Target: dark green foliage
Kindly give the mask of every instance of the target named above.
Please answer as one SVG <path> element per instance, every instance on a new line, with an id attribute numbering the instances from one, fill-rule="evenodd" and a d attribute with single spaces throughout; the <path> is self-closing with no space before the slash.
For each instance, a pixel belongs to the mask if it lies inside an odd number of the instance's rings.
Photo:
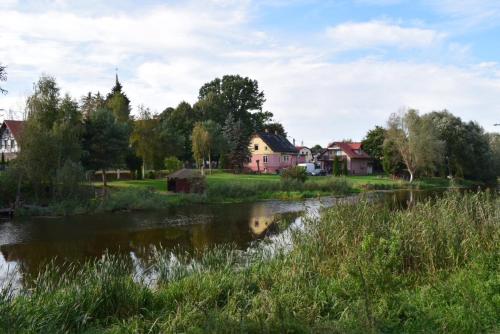
<path id="1" fill-rule="evenodd" d="M 250 140 L 250 133 L 245 130 L 242 120 L 237 120 L 230 114 L 227 119 L 223 128 L 224 136 L 228 148 L 226 156 L 228 167 L 237 171 L 242 171 L 245 163 L 249 160 L 250 156 L 249 144 Z"/>
<path id="2" fill-rule="evenodd" d="M 281 180 L 286 182 L 289 181 L 296 181 L 304 183 L 307 179 L 308 177 L 306 169 L 303 167 L 298 166 L 294 166 L 286 169 L 281 173 Z"/>
<path id="3" fill-rule="evenodd" d="M 108 95 L 105 102 L 107 108 L 112 111 L 113 114 L 118 122 L 125 123 L 130 120 L 130 101 L 126 95 L 122 91 L 122 86 L 118 79 L 117 75 L 115 85 L 112 90 Z"/>
<path id="4" fill-rule="evenodd" d="M 346 175 L 345 176 L 349 175 L 348 165 L 347 160 L 347 158 L 344 158 L 342 162 L 342 175 Z"/>
<path id="5" fill-rule="evenodd" d="M 165 158 L 164 162 L 165 168 L 166 169 L 168 173 L 172 173 L 182 168 L 183 166 L 182 162 L 174 156 L 170 156 L 170 157 Z"/>
<path id="6" fill-rule="evenodd" d="M 373 158 L 373 165 L 374 171 L 383 171 L 382 162 L 384 154 L 383 149 L 384 142 L 386 134 L 386 130 L 381 126 L 377 126 L 368 132 L 362 142 L 362 149 L 367 153 Z"/>
<path id="7" fill-rule="evenodd" d="M 262 111 L 262 106 L 265 101 L 264 93 L 258 89 L 258 82 L 247 77 L 242 77 L 238 75 L 226 75 L 221 78 L 217 78 L 205 84 L 200 88 L 199 95 L 199 101 L 207 100 L 211 100 L 211 107 L 205 111 L 205 115 L 206 119 L 211 119 L 220 124 L 224 124 L 229 115 L 232 115 L 236 121 L 241 120 L 245 127 L 252 126 L 253 120 L 251 111 Z"/>
<path id="8" fill-rule="evenodd" d="M 323 149 L 321 146 L 321 145 L 318 144 L 314 146 L 311 149 L 311 151 L 313 155 L 316 154 L 320 153 Z"/>
<path id="9" fill-rule="evenodd" d="M 400 155 L 398 151 L 392 141 L 386 140 L 384 143 L 382 165 L 385 172 L 386 173 L 392 176 L 395 176 L 402 173 L 405 168 Z"/>
<path id="10" fill-rule="evenodd" d="M 342 171 L 341 162 L 338 156 L 336 155 L 335 155 L 333 163 L 333 175 L 336 176 L 340 176 Z"/>
<path id="11" fill-rule="evenodd" d="M 155 286 L 150 288 L 134 274 L 134 265 L 129 258 L 108 256 L 86 264 L 80 269 L 50 267 L 15 297 L 8 288 L 0 291 L 0 331 L 15 333 L 22 332 L 152 332 L 156 333 L 199 332 L 232 333 L 236 332 L 303 333 L 449 333 L 497 332 L 500 328 L 498 291 L 499 283 L 499 200 L 484 194 L 463 195 L 449 194 L 442 199 L 418 204 L 408 210 L 396 211 L 369 202 L 340 204 L 323 212 L 319 219 L 305 220 L 306 232 L 292 231 L 285 247 L 265 241 L 249 252 L 220 247 L 192 256 L 180 254 L 173 262 L 169 251 L 156 249 L 147 263 L 147 268 L 157 280 Z"/>
<path id="12" fill-rule="evenodd" d="M 138 156 L 136 154 L 133 149 L 129 147 L 125 159 L 125 164 L 127 168 L 131 171 L 136 179 L 141 179 L 142 177 L 142 170 L 143 160 Z"/>
<path id="13" fill-rule="evenodd" d="M 448 175 L 487 182 L 494 181 L 496 177 L 494 169 L 493 154 L 488 135 L 485 133 L 483 128 L 476 123 L 472 122 L 464 122 L 459 118 L 445 110 L 438 112 L 433 112 L 421 117 L 430 119 L 436 128 L 439 138 L 445 143 L 444 148 L 444 152 L 445 158 L 442 163 L 441 169 L 445 170 Z"/>
<path id="14" fill-rule="evenodd" d="M 84 139 L 84 148 L 86 151 L 86 167 L 90 169 L 103 171 L 109 168 L 122 166 L 128 151 L 128 141 L 129 129 L 128 125 L 117 121 L 112 112 L 108 109 L 104 108 L 96 111 L 85 123 L 86 129 Z M 103 182 L 106 183 L 105 176 L 103 172 Z"/>

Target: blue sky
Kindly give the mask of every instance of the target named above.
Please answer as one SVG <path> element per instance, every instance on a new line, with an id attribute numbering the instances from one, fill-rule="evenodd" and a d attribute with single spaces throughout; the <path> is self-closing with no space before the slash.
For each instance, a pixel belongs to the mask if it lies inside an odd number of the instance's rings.
<path id="1" fill-rule="evenodd" d="M 180 1 L 94 1 L 44 0 L 38 1 L 0 0 L 0 62 L 8 66 L 8 82 L 3 84 L 10 93 L 0 97 L 0 117 L 22 117 L 25 99 L 38 77 L 43 73 L 55 76 L 62 90 L 78 99 L 88 91 L 107 93 L 113 84 L 115 67 L 134 108 L 143 104 L 158 112 L 183 100 L 194 103 L 200 86 L 211 79 L 227 74 L 241 74 L 258 80 L 267 97 L 265 109 L 274 113 L 276 120 L 284 124 L 290 136 L 309 145 L 348 138 L 359 140 L 374 125 L 384 125 L 390 113 L 409 107 L 425 112 L 447 109 L 466 120 L 476 120 L 489 131 L 495 131 L 493 124 L 500 122 L 500 1 L 472 0 L 414 0 L 337 0 L 325 1 L 303 0 L 234 1 L 230 0 Z"/>

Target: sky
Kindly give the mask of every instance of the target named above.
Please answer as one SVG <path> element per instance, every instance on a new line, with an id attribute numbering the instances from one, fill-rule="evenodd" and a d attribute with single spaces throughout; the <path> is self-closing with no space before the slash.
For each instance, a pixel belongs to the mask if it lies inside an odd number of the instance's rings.
<path id="1" fill-rule="evenodd" d="M 22 117 L 26 97 L 32 92 L 33 84 L 43 74 L 54 76 L 63 92 L 77 99 L 90 91 L 105 94 L 113 87 L 116 71 L 135 113 L 141 103 L 157 113 L 182 101 L 196 102 L 199 88 L 205 83 L 227 74 L 239 74 L 257 80 L 266 97 L 264 110 L 272 112 L 275 120 L 283 124 L 291 139 L 309 146 L 345 139 L 360 140 L 375 125 L 385 125 L 390 114 L 408 108 L 418 109 L 422 113 L 446 109 L 466 121 L 475 120 L 488 131 L 499 130 L 492 125 L 500 121 L 500 0 L 253 0 L 230 0 L 144 1 L 120 0 L 103 1 L 89 0 L 0 0 L 0 63 L 7 66 L 8 81 L 0 83 L 9 93 L 0 97 L 0 118 Z"/>

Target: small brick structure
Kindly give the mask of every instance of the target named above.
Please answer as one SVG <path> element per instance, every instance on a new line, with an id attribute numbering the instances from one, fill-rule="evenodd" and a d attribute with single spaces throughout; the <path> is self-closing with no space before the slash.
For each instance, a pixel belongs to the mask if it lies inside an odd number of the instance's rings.
<path id="1" fill-rule="evenodd" d="M 200 193 L 204 191 L 205 187 L 205 177 L 201 174 L 199 170 L 193 169 L 181 169 L 167 176 L 167 187 L 168 191 L 179 193 L 179 192 L 186 193 Z"/>

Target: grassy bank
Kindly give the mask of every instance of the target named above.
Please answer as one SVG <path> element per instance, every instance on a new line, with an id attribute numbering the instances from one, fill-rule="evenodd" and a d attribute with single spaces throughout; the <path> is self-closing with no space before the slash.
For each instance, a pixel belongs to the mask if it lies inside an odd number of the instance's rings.
<path id="1" fill-rule="evenodd" d="M 295 232 L 292 237 L 294 246 L 291 251 L 279 251 L 270 259 L 260 246 L 253 253 L 243 253 L 220 248 L 208 252 L 195 265 L 186 258 L 173 263 L 165 252 L 159 251 L 153 255 L 148 268 L 157 278 L 157 283 L 151 288 L 132 275 L 128 260 L 110 257 L 88 264 L 81 269 L 61 273 L 52 267 L 39 277 L 31 289 L 14 296 L 5 289 L 0 295 L 0 329 L 9 332 L 98 332 L 163 333 L 180 332 L 195 333 L 208 332 L 293 333 L 446 332 L 474 333 L 500 331 L 500 285 L 500 198 L 493 199 L 486 194 L 463 195 L 452 194 L 434 202 L 420 203 L 406 211 L 394 211 L 369 203 L 339 205 L 328 210 L 319 219 L 307 222 L 305 232 Z"/>
<path id="2" fill-rule="evenodd" d="M 436 178 L 419 180 L 410 185 L 407 181 L 395 180 L 383 176 L 311 177 L 304 183 L 291 181 L 283 182 L 278 175 L 261 175 L 233 174 L 215 171 L 206 178 L 207 186 L 204 194 L 174 194 L 166 191 L 167 183 L 165 179 L 126 180 L 109 182 L 109 196 L 104 198 L 61 200 L 56 201 L 44 206 L 31 206 L 27 209 L 19 209 L 17 215 L 49 216 L 68 215 L 109 211 L 165 209 L 173 206 L 194 203 L 226 203 L 247 202 L 272 199 L 291 200 L 329 196 L 342 196 L 350 194 L 373 190 L 416 189 L 446 188 L 452 186 L 470 186 L 474 183 L 464 181 L 452 183 L 448 179 Z M 102 183 L 94 183 L 95 187 L 100 188 Z"/>

